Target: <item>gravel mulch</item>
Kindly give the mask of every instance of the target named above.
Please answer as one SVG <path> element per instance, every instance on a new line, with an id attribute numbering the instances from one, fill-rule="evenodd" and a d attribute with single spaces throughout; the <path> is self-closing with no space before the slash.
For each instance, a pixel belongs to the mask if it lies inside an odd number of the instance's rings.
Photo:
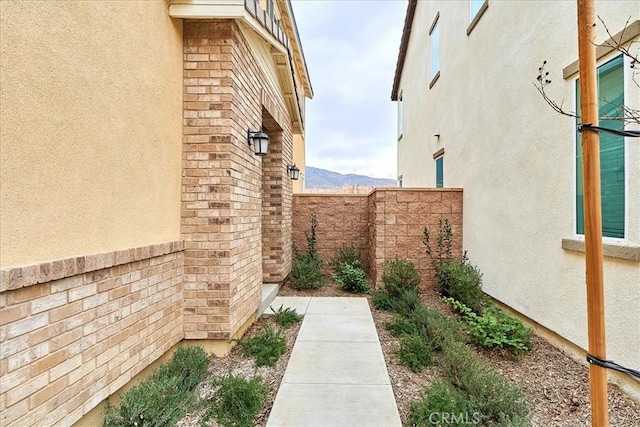
<path id="1" fill-rule="evenodd" d="M 588 368 L 572 359 L 569 355 L 539 336 L 532 334 L 533 349 L 520 360 L 514 360 L 496 351 L 478 351 L 495 369 L 512 381 L 521 383 L 531 405 L 530 417 L 534 426 L 547 427 L 591 426 Z M 391 313 L 375 310 L 369 296 L 369 302 L 385 358 L 388 372 L 402 421 L 406 421 L 410 413 L 411 402 L 419 398 L 422 390 L 440 375 L 437 367 L 428 367 L 418 374 L 397 364 L 394 354 L 399 348 L 399 340 L 388 332 L 383 325 L 394 319 Z M 286 330 L 288 349 L 274 367 L 261 367 L 256 371 L 270 387 L 268 401 L 258 418 L 257 426 L 265 426 L 301 323 Z M 617 386 L 609 384 L 609 403 L 610 425 L 617 427 L 640 427 L 640 403 L 629 398 Z M 254 363 L 241 355 L 236 347 L 227 357 L 214 360 L 209 369 L 218 376 L 226 375 L 229 371 L 251 378 L 255 369 Z M 358 296 L 343 291 L 333 282 L 318 290 L 306 291 L 295 290 L 286 285 L 281 288 L 278 296 L 318 296 L 349 297 Z M 447 305 L 439 300 L 435 292 L 422 295 L 424 304 L 448 314 L 452 313 Z M 198 427 L 199 413 L 188 414 L 177 427 Z M 246 334 L 252 334 L 258 331 L 266 324 L 273 323 L 272 317 L 262 316 Z M 204 395 L 210 391 L 203 384 L 200 391 Z"/>

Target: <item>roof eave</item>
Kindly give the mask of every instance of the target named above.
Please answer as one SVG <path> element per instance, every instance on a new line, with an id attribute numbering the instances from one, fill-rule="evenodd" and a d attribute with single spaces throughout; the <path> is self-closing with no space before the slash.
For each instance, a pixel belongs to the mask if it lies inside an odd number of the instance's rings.
<path id="1" fill-rule="evenodd" d="M 400 82 L 401 80 L 404 63 L 409 41 L 417 2 L 417 0 L 409 0 L 403 30 L 396 67 L 393 85 L 391 95 L 391 101 L 397 101 Z"/>

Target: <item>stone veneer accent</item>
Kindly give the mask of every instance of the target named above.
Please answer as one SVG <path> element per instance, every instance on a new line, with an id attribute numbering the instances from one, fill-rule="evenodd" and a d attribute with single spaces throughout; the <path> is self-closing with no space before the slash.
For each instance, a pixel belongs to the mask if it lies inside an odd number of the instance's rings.
<path id="1" fill-rule="evenodd" d="M 296 194 L 293 199 L 293 243 L 300 248 L 307 247 L 304 232 L 310 229 L 310 214 L 316 212 L 318 225 L 317 234 L 317 245 L 320 256 L 327 262 L 335 255 L 337 250 L 344 245 L 354 245 L 362 250 L 365 266 L 369 268 L 369 274 L 376 288 L 382 287 L 382 266 L 385 260 L 398 258 L 413 262 L 422 277 L 422 286 L 433 286 L 435 282 L 432 267 L 423 243 L 423 228 L 427 227 L 437 234 L 440 219 L 449 219 L 454 234 L 453 249 L 457 256 L 462 255 L 462 189 L 421 189 L 381 188 L 373 191 L 367 196 L 358 195 Z"/>
<path id="2" fill-rule="evenodd" d="M 183 246 L 181 241 L 69 259 L 2 271 L 3 285 L 0 295 L 0 424 L 4 426 L 71 425 L 124 385 L 183 338 L 182 284 L 183 280 Z"/>
<path id="3" fill-rule="evenodd" d="M 184 98 L 182 235 L 185 242 L 185 339 L 229 339 L 254 315 L 261 301 L 261 287 L 263 280 L 282 281 L 290 269 L 290 246 L 282 244 L 291 240 L 291 182 L 286 178 L 286 164 L 291 163 L 293 142 L 290 118 L 283 103 L 279 101 L 242 32 L 235 22 L 228 20 L 184 21 Z M 256 157 L 247 142 L 247 130 L 257 131 L 262 123 L 272 139 L 269 153 L 265 158 Z"/>

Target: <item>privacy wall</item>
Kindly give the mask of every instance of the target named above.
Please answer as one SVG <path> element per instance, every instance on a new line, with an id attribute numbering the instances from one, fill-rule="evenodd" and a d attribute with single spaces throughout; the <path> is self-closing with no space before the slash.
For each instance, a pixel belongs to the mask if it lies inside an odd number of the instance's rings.
<path id="1" fill-rule="evenodd" d="M 363 261 L 376 288 L 382 286 L 382 266 L 385 260 L 398 258 L 413 262 L 422 277 L 422 287 L 429 287 L 435 285 L 433 271 L 423 243 L 423 231 L 426 227 L 436 234 L 441 220 L 447 219 L 451 225 L 454 235 L 453 248 L 455 256 L 462 255 L 462 189 L 406 188 L 379 188 L 367 195 L 325 194 L 295 194 L 293 198 L 293 246 L 302 250 L 307 247 L 305 233 L 309 231 L 311 226 L 311 215 L 315 213 L 317 220 L 317 246 L 319 254 L 325 262 L 329 262 L 342 246 L 353 246 L 361 251 Z"/>

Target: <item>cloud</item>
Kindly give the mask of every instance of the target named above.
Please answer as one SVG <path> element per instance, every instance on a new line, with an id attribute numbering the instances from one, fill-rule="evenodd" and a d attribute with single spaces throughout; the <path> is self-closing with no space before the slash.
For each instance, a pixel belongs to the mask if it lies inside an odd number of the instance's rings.
<path id="1" fill-rule="evenodd" d="M 292 4 L 296 18 L 315 95 L 307 104 L 306 136 L 307 152 L 307 164 L 344 173 L 360 173 L 377 177 L 396 178 L 396 105 L 389 100 L 407 2 L 402 0 L 386 1 L 377 0 L 367 1 L 327 1 L 293 0 Z"/>

